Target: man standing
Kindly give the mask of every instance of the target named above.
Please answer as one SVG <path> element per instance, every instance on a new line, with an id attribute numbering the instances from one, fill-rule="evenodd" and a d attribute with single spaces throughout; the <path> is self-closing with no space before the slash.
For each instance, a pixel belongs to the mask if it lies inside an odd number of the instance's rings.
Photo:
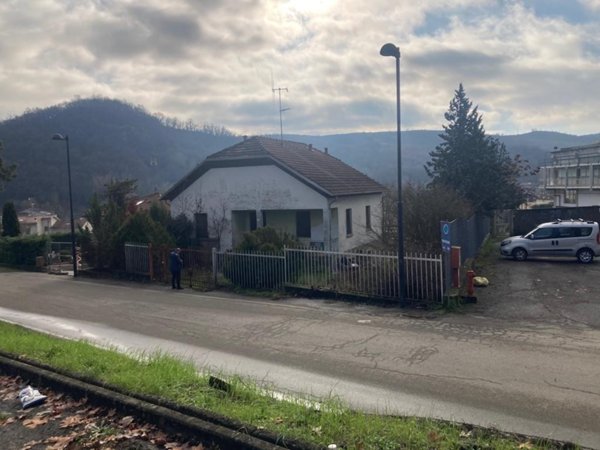
<path id="1" fill-rule="evenodd" d="M 181 272 L 183 265 L 183 261 L 180 255 L 180 248 L 175 248 L 170 254 L 169 263 L 170 269 L 172 276 L 172 289 L 183 289 L 181 286 Z"/>

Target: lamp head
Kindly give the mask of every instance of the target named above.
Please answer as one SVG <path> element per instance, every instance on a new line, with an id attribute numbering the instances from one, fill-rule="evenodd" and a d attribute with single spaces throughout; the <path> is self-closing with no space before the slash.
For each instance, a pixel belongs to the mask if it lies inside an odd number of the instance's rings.
<path id="1" fill-rule="evenodd" d="M 385 56 L 392 56 L 398 59 L 400 58 L 400 52 L 399 47 L 398 47 L 391 43 L 387 43 L 381 47 L 380 54 L 380 55 Z"/>
<path id="2" fill-rule="evenodd" d="M 63 136 L 62 134 L 58 133 L 57 133 L 52 136 L 52 140 L 59 140 L 61 141 L 68 140 L 68 136 L 66 135 Z"/>

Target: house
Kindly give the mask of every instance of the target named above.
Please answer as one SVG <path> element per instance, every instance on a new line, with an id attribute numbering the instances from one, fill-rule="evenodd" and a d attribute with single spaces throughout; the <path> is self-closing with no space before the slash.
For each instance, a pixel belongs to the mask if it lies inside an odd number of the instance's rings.
<path id="1" fill-rule="evenodd" d="M 161 202 L 161 196 L 159 192 L 154 192 L 144 196 L 137 196 L 130 199 L 128 205 L 128 210 L 132 212 L 148 212 L 155 204 L 168 209 L 168 204 L 165 202 Z"/>
<path id="2" fill-rule="evenodd" d="M 551 164 L 541 168 L 544 179 L 544 189 L 554 197 L 554 206 L 591 206 L 600 205 L 600 142 L 594 144 L 564 148 L 551 152 Z"/>
<path id="3" fill-rule="evenodd" d="M 162 198 L 171 202 L 171 213 L 174 218 L 184 212 L 195 224 L 197 238 L 217 238 L 222 249 L 233 249 L 241 240 L 244 233 L 260 227 L 268 226 L 296 237 L 304 245 L 318 248 L 345 251 L 375 240 L 380 231 L 381 200 L 384 187 L 340 160 L 307 144 L 263 137 L 250 137 L 237 144 L 211 155 L 168 190 Z"/>
<path id="4" fill-rule="evenodd" d="M 53 225 L 55 225 L 59 220 L 58 216 L 54 213 L 45 211 L 38 210 L 34 208 L 29 208 L 21 211 L 17 214 L 20 228 L 22 235 L 41 235 L 49 233 Z"/>
<path id="5" fill-rule="evenodd" d="M 50 228 L 50 233 L 70 233 L 70 220 L 64 220 L 60 219 Z M 91 232 L 93 228 L 90 222 L 84 217 L 81 217 L 75 220 L 75 225 L 74 229 L 76 232 L 80 229 Z"/>

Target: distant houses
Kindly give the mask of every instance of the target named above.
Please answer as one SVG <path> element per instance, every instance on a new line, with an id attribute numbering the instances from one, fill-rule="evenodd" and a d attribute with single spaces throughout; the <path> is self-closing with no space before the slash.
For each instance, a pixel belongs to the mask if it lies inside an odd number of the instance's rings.
<path id="1" fill-rule="evenodd" d="M 375 240 L 381 229 L 381 198 L 385 188 L 367 176 L 328 154 L 327 149 L 321 151 L 307 144 L 264 137 L 252 137 L 211 155 L 168 190 L 162 198 L 171 202 L 171 213 L 173 217 L 184 214 L 194 222 L 197 239 L 218 239 L 221 249 L 233 249 L 240 242 L 244 233 L 262 227 L 269 226 L 293 236 L 303 245 L 323 249 L 345 251 Z"/>
<path id="2" fill-rule="evenodd" d="M 29 208 L 18 212 L 17 215 L 21 232 L 22 235 L 41 235 L 50 233 L 51 228 L 59 221 L 59 217 L 54 213 L 40 210 L 33 208 Z"/>
<path id="3" fill-rule="evenodd" d="M 61 220 L 56 213 L 41 210 L 34 208 L 28 208 L 17 213 L 21 235 L 26 236 L 42 235 L 58 233 L 70 233 L 70 221 L 66 220 Z M 75 230 L 83 229 L 91 231 L 92 227 L 90 223 L 84 218 L 76 219 Z"/>

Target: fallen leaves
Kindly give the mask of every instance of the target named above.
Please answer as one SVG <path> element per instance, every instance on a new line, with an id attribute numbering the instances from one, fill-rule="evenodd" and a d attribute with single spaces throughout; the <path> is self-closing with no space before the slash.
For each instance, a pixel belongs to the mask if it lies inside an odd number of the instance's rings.
<path id="1" fill-rule="evenodd" d="M 48 418 L 42 417 L 32 417 L 34 418 L 22 420 L 23 425 L 27 428 L 33 429 L 37 427 L 38 426 L 48 423 Z"/>
<path id="2" fill-rule="evenodd" d="M 138 422 L 133 416 L 121 416 L 115 408 L 109 410 L 89 404 L 86 398 L 76 401 L 61 393 L 57 394 L 44 388 L 47 401 L 44 406 L 23 410 L 16 395 L 23 384 L 21 379 L 4 376 L 0 376 L 0 430 L 1 438 L 10 440 L 11 436 L 28 442 L 19 445 L 22 450 L 30 450 L 43 447 L 47 450 L 71 450 L 132 448 L 182 450 L 204 450 L 204 446 L 188 442 L 180 442 L 176 436 L 170 436 L 152 425 Z"/>
<path id="3" fill-rule="evenodd" d="M 123 417 L 119 422 L 119 425 L 126 428 L 127 427 L 128 427 L 134 422 L 134 418 L 131 416 L 125 416 L 127 417 Z"/>
<path id="4" fill-rule="evenodd" d="M 77 415 L 69 416 L 67 417 L 62 420 L 59 426 L 59 428 L 68 428 L 78 426 L 85 422 L 83 418 L 80 416 L 76 414 Z"/>

